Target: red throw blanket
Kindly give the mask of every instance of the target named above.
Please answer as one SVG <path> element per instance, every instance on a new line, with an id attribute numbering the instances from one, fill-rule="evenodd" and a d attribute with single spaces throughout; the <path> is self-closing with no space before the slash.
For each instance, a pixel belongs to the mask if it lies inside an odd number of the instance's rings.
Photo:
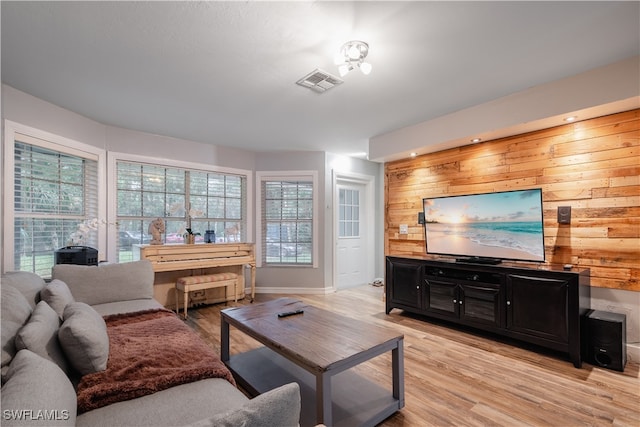
<path id="1" fill-rule="evenodd" d="M 213 350 L 172 312 L 165 309 L 159 309 L 105 317 L 110 345 L 108 362 L 106 371 L 89 374 L 82 377 L 77 389 L 78 405 L 78 414 L 114 403 L 146 395 L 178 385 L 206 378 L 223 378 L 236 385 L 232 375 Z"/>

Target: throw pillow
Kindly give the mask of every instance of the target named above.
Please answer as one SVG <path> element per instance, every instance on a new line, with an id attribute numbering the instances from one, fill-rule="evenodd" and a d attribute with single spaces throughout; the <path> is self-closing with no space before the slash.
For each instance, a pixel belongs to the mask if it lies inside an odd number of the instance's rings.
<path id="1" fill-rule="evenodd" d="M 54 309 L 62 320 L 63 315 L 66 305 L 75 301 L 67 285 L 62 280 L 53 279 L 49 284 L 42 289 L 40 293 L 41 299 L 45 301 Z"/>
<path id="2" fill-rule="evenodd" d="M 274 426 L 285 427 L 292 427 L 299 426 L 300 410 L 301 401 L 299 385 L 293 382 L 264 393 L 248 401 L 241 407 L 194 423 L 190 427 L 234 427 L 238 426 L 249 427 L 270 427 Z"/>
<path id="3" fill-rule="evenodd" d="M 16 355 L 7 373 L 7 380 L 0 390 L 2 411 L 2 426 L 34 425 L 59 426 L 75 426 L 76 420 L 76 394 L 72 384 L 63 371 L 53 363 L 28 350 L 21 350 Z"/>
<path id="4" fill-rule="evenodd" d="M 36 306 L 31 316 L 28 321 L 18 332 L 15 338 L 16 350 L 27 349 L 38 355 L 55 363 L 65 372 L 69 369 L 65 357 L 58 340 L 58 331 L 60 324 L 60 320 L 56 312 L 44 301 L 40 301 Z"/>
<path id="5" fill-rule="evenodd" d="M 40 301 L 40 292 L 45 285 L 46 285 L 44 279 L 34 273 L 23 271 L 15 271 L 2 274 L 2 286 L 8 285 L 13 287 L 20 291 L 20 292 L 26 299 L 33 310 L 38 302 Z"/>
<path id="6" fill-rule="evenodd" d="M 19 290 L 9 285 L 3 281 L 1 289 L 1 323 L 1 345 L 2 349 L 1 356 L 2 378 L 2 383 L 4 383 L 4 377 L 9 364 L 16 353 L 15 342 L 15 337 L 17 333 L 28 320 L 32 312 L 32 308 L 27 300 Z"/>
<path id="7" fill-rule="evenodd" d="M 81 302 L 74 302 L 67 305 L 63 314 L 64 321 L 58 332 L 60 343 L 71 365 L 82 375 L 102 371 L 106 369 L 109 351 L 109 340 L 104 319 L 90 306 Z"/>

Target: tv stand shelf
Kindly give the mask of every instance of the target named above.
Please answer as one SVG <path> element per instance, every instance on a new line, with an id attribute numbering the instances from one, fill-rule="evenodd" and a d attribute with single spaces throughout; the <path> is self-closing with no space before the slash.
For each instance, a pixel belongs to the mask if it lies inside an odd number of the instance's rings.
<path id="1" fill-rule="evenodd" d="M 386 260 L 386 314 L 394 308 L 479 329 L 568 354 L 575 367 L 580 368 L 586 349 L 584 334 L 584 317 L 590 309 L 590 271 L 586 269 L 568 271 L 550 266 L 528 267 L 515 264 L 477 264 L 445 259 L 411 258 L 388 256 Z"/>

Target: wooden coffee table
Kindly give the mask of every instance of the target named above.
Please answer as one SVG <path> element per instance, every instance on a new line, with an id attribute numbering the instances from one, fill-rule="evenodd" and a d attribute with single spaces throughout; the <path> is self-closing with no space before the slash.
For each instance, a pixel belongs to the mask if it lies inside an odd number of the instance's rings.
<path id="1" fill-rule="evenodd" d="M 324 423 L 328 426 L 345 425 L 357 425 L 374 426 L 404 406 L 403 335 L 388 329 L 349 318 L 305 304 L 292 298 L 282 298 L 264 303 L 226 309 L 221 311 L 221 358 L 231 370 L 240 386 L 254 396 L 289 382 L 296 381 L 300 385 L 302 401 L 301 426 Z M 350 368 L 389 351 L 392 355 L 390 388 L 384 388 L 357 374 Z M 265 347 L 230 356 L 230 325 L 262 343 Z M 281 318 L 278 313 L 293 311 L 303 309 L 303 313 Z"/>

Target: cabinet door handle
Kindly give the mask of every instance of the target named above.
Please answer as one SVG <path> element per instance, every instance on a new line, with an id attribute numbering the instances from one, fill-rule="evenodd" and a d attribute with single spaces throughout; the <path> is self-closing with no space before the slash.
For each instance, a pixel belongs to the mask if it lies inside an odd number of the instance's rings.
<path id="1" fill-rule="evenodd" d="M 421 286 L 416 286 L 416 290 L 417 288 L 419 291 L 420 287 Z"/>
<path id="2" fill-rule="evenodd" d="M 455 298 L 453 301 L 454 304 L 458 302 L 457 301 Z"/>
<path id="3" fill-rule="evenodd" d="M 462 305 L 463 303 L 462 299 L 461 301 L 460 299 L 459 304 Z"/>
<path id="4" fill-rule="evenodd" d="M 508 306 L 512 304 L 510 303 L 512 302 L 508 301 L 506 303 Z"/>

